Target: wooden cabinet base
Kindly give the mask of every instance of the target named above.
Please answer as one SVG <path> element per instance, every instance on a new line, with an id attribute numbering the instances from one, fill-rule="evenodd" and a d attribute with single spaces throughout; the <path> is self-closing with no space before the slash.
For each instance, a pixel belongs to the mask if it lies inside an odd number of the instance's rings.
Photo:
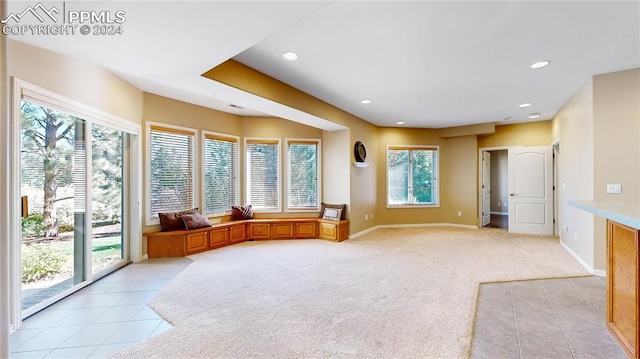
<path id="1" fill-rule="evenodd" d="M 348 220 L 336 221 L 324 220 L 320 219 L 319 222 L 319 235 L 320 239 L 330 240 L 333 241 L 340 242 L 348 238 L 349 222 Z"/>
<path id="2" fill-rule="evenodd" d="M 640 272 L 638 255 L 639 251 L 639 230 L 608 220 L 607 227 L 607 327 L 630 358 L 640 358 L 638 347 L 640 340 Z"/>
<path id="3" fill-rule="evenodd" d="M 147 253 L 149 258 L 176 257 L 189 255 L 253 239 L 258 240 L 281 239 L 309 239 L 318 238 L 338 242 L 348 239 L 349 229 L 349 220 L 333 221 L 311 218 L 302 218 L 300 219 L 262 219 L 239 221 L 216 224 L 212 227 L 193 230 L 182 230 L 178 231 L 145 233 L 147 240 Z"/>

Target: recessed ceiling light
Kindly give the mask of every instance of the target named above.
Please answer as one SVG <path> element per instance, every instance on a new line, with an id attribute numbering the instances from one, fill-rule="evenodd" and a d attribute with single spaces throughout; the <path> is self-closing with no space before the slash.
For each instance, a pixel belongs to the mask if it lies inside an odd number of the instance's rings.
<path id="1" fill-rule="evenodd" d="M 529 103 L 523 103 L 518 106 L 521 108 L 528 107 L 532 105 Z"/>
<path id="2" fill-rule="evenodd" d="M 531 119 L 534 119 L 539 117 L 539 114 L 537 113 L 533 113 L 529 115 L 530 120 Z"/>
<path id="3" fill-rule="evenodd" d="M 402 125 L 406 123 L 403 121 L 399 121 L 395 123 L 399 124 L 397 125 Z"/>
<path id="4" fill-rule="evenodd" d="M 371 102 L 371 100 L 365 99 L 360 102 L 363 104 L 370 104 Z"/>
<path id="5" fill-rule="evenodd" d="M 530 66 L 532 69 L 536 69 L 544 67 L 550 64 L 550 61 L 540 61 L 535 63 Z"/>
<path id="6" fill-rule="evenodd" d="M 287 52 L 283 54 L 283 57 L 287 60 L 293 61 L 298 59 L 298 54 L 294 52 Z"/>

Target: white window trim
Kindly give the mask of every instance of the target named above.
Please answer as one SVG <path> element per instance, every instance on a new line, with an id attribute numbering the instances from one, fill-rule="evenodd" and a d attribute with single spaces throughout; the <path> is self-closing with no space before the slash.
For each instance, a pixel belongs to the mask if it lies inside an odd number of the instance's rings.
<path id="1" fill-rule="evenodd" d="M 202 190 L 203 196 L 201 197 L 200 204 L 203 213 L 210 217 L 218 217 L 232 214 L 231 210 L 222 212 L 205 212 L 205 200 L 204 196 L 205 190 L 204 188 L 205 184 L 205 142 L 206 135 L 225 137 L 235 139 L 237 142 L 236 161 L 235 174 L 234 172 L 236 190 L 234 202 L 238 206 L 240 202 L 240 194 L 241 190 L 240 183 L 240 174 L 239 168 L 241 167 L 240 158 L 240 154 L 243 150 L 242 143 L 239 136 L 236 136 L 222 133 L 207 131 L 203 130 L 201 134 L 201 143 L 200 147 L 202 162 L 202 169 L 200 179 L 202 186 Z"/>
<path id="2" fill-rule="evenodd" d="M 282 174 L 283 170 L 282 149 L 282 142 L 280 138 L 269 138 L 249 137 L 245 137 L 244 140 L 243 155 L 245 168 L 244 181 L 245 179 L 244 194 L 245 204 L 250 204 L 249 188 L 250 178 L 250 169 L 249 171 L 250 160 L 247 155 L 246 151 L 249 141 L 278 141 L 278 162 L 279 166 L 277 191 L 278 189 L 278 204 L 277 208 L 267 209 L 253 208 L 253 213 L 282 213 L 283 204 L 282 181 L 283 181 Z"/>
<path id="3" fill-rule="evenodd" d="M 200 202 L 199 197 L 200 180 L 199 161 L 199 150 L 200 146 L 199 141 L 198 130 L 196 129 L 157 122 L 150 121 L 146 121 L 145 126 L 145 151 L 146 155 L 144 157 L 145 174 L 146 178 L 145 183 L 145 203 L 146 205 L 144 217 L 146 226 L 156 225 L 160 224 L 159 217 L 156 215 L 151 215 L 151 196 L 150 192 L 151 188 L 151 184 L 150 155 L 151 151 L 150 146 L 150 139 L 151 127 L 154 126 L 162 127 L 184 131 L 193 132 L 194 140 L 194 148 L 193 191 L 194 206 L 199 206 Z"/>
<path id="4" fill-rule="evenodd" d="M 386 208 L 390 209 L 403 208 L 439 208 L 441 203 L 440 199 L 440 188 L 441 186 L 439 174 L 440 162 L 440 146 L 436 145 L 387 145 L 385 152 L 385 198 Z M 394 147 L 402 147 L 412 149 L 416 149 L 435 148 L 437 152 L 437 164 L 434 172 L 434 176 L 437 181 L 436 192 L 437 203 L 431 204 L 405 204 L 397 205 L 389 204 L 389 196 L 388 157 L 388 153 L 389 149 Z"/>
<path id="5" fill-rule="evenodd" d="M 286 187 L 287 190 L 283 193 L 284 201 L 286 205 L 286 212 L 297 213 L 303 213 L 316 212 L 320 211 L 321 206 L 322 190 L 322 143 L 321 139 L 313 138 L 286 138 L 284 142 L 285 150 L 285 155 L 286 181 L 287 182 Z M 289 142 L 299 142 L 297 141 L 308 142 L 317 142 L 317 165 L 317 206 L 313 208 L 307 208 L 289 207 L 288 196 L 291 184 L 289 182 L 290 174 L 290 168 L 288 159 L 289 157 Z"/>
<path id="6" fill-rule="evenodd" d="M 10 234 L 9 238 L 21 238 L 21 230 L 20 210 L 21 204 L 20 196 L 21 190 L 20 176 L 21 156 L 21 139 L 20 135 L 21 121 L 21 100 L 26 99 L 75 116 L 85 120 L 87 132 L 94 123 L 134 135 L 129 152 L 128 159 L 125 159 L 125 170 L 129 175 L 128 179 L 139 179 L 141 175 L 140 169 L 141 157 L 141 147 L 139 139 L 141 134 L 141 125 L 135 122 L 106 112 L 48 90 L 26 81 L 16 78 L 12 78 L 13 82 L 11 106 L 11 114 L 9 126 L 9 147 L 11 162 L 7 167 L 9 174 L 7 178 L 11 194 L 8 205 L 10 209 L 8 228 Z M 126 200 L 125 213 L 129 218 L 127 228 L 122 228 L 126 232 L 124 245 L 128 247 L 129 260 L 139 260 L 142 255 L 142 229 L 140 225 L 141 211 L 140 207 L 142 190 L 139 181 L 129 181 L 129 192 Z M 22 320 L 20 271 L 21 265 L 21 254 L 20 245 L 11 240 L 9 246 L 11 252 L 10 275 L 10 326 L 13 331 L 20 329 Z M 85 202 L 86 211 L 91 211 L 92 199 L 91 186 L 87 186 L 87 194 Z M 87 266 L 85 270 L 86 286 L 96 279 L 95 273 L 91 273 L 91 268 Z M 90 184 L 92 173 L 91 162 L 87 163 L 86 181 Z M 71 289 L 56 296 L 52 300 L 60 299 L 78 289 Z M 86 148 L 87 154 L 91 151 L 91 136 L 87 136 Z M 91 221 L 87 221 L 85 231 L 90 237 L 91 233 Z M 90 242 L 85 251 L 85 256 L 90 260 L 91 248 Z M 26 314 L 42 309 L 36 306 Z"/>

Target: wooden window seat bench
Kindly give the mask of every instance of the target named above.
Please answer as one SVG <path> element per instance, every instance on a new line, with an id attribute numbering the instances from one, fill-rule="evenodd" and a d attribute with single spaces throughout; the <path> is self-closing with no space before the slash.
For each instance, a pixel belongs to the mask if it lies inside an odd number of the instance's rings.
<path id="1" fill-rule="evenodd" d="M 339 242 L 348 238 L 349 220 L 334 221 L 315 218 L 280 218 L 276 219 L 257 219 L 241 220 L 217 223 L 210 227 L 190 230 L 162 231 L 142 233 L 147 237 L 147 252 L 149 258 L 174 257 L 181 257 L 250 240 L 293 239 L 321 239 Z"/>

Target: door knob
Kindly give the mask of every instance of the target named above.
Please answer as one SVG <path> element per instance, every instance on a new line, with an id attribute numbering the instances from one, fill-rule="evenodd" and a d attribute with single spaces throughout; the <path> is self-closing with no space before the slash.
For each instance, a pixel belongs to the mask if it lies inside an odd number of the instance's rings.
<path id="1" fill-rule="evenodd" d="M 514 193 L 510 193 L 510 196 L 513 197 L 517 194 Z"/>

